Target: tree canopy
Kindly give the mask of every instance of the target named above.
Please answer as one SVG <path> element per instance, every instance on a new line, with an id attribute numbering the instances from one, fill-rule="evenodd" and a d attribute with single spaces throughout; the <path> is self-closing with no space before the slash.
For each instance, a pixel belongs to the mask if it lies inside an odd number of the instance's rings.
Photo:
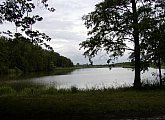
<path id="1" fill-rule="evenodd" d="M 131 50 L 132 52 L 130 59 L 134 62 L 135 70 L 135 74 L 134 87 L 138 88 L 141 87 L 140 71 L 149 66 L 142 63 L 147 63 L 151 59 L 152 59 L 154 54 L 147 57 L 151 51 L 154 52 L 152 42 L 157 43 L 161 43 L 157 41 L 164 41 L 162 35 L 164 35 L 162 27 L 164 26 L 164 20 L 165 16 L 164 11 L 165 6 L 164 1 L 160 0 L 161 1 L 149 0 L 105 0 L 95 6 L 95 10 L 82 17 L 85 23 L 85 26 L 89 29 L 88 34 L 89 38 L 85 41 L 80 44 L 81 47 L 85 49 L 84 55 L 88 56 L 93 57 L 97 55 L 98 51 L 105 50 L 109 54 L 110 58 L 117 58 L 123 55 L 126 50 Z M 133 44 L 134 48 L 129 48 L 129 43 Z M 161 49 L 158 45 L 157 48 Z M 164 50 L 164 46 L 163 46 L 162 50 Z M 160 38 L 158 39 L 155 38 Z"/>
<path id="2" fill-rule="evenodd" d="M 42 19 L 44 18 L 39 15 L 34 15 L 33 10 L 38 6 L 34 4 L 34 0 L 4 0 L 4 1 L 0 3 L 0 23 L 2 24 L 7 21 L 8 22 L 13 23 L 16 27 L 16 31 L 14 32 L 9 30 L 7 31 L 3 31 L 1 32 L 8 35 L 7 39 L 1 35 L 0 40 L 0 74 L 4 73 L 8 73 L 11 70 L 18 70 L 24 72 L 34 72 L 47 71 L 47 72 L 51 71 L 56 67 L 72 67 L 73 65 L 72 61 L 69 59 L 55 52 L 51 46 L 47 44 L 47 41 L 49 41 L 52 39 L 47 35 L 37 30 L 33 30 L 32 27 L 35 23 L 44 20 Z M 48 0 L 38 0 L 39 4 L 44 5 L 45 9 L 53 13 L 56 9 L 49 7 L 48 3 Z M 43 44 L 47 49 L 48 50 L 41 48 Z"/>
<path id="3" fill-rule="evenodd" d="M 58 67 L 72 67 L 73 65 L 72 61 L 70 59 L 60 55 L 52 50 L 46 50 L 41 47 L 38 45 L 34 45 L 33 43 L 29 42 L 29 40 L 24 38 L 18 39 L 10 39 L 3 37 L 1 37 L 0 40 L 0 74 L 6 74 L 13 70 L 17 72 L 21 71 L 21 72 L 25 73 L 30 72 L 49 72 L 53 70 Z"/>
<path id="4" fill-rule="evenodd" d="M 2 24 L 6 21 L 12 23 L 14 23 L 17 29 L 16 30 L 14 33 L 9 30 L 7 31 L 3 31 L 3 33 L 7 34 L 11 37 L 19 38 L 20 37 L 24 37 L 29 38 L 29 40 L 35 44 L 45 45 L 48 49 L 53 49 L 48 45 L 47 45 L 45 41 L 50 41 L 51 39 L 49 36 L 44 33 L 41 33 L 37 30 L 33 30 L 32 27 L 36 22 L 44 20 L 43 19 L 41 16 L 37 15 L 30 15 L 30 13 L 32 13 L 36 7 L 36 6 L 33 1 L 34 0 L 4 0 L 0 5 L 0 21 Z M 48 0 L 38 0 L 45 8 L 52 12 L 54 12 L 55 9 L 54 8 L 50 8 L 47 3 Z"/>

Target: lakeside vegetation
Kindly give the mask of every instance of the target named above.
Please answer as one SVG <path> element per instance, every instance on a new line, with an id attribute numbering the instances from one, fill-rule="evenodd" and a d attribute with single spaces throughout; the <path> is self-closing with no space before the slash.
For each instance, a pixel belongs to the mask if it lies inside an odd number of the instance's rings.
<path id="1" fill-rule="evenodd" d="M 165 109 L 165 88 L 146 88 L 139 90 L 135 90 L 132 88 L 106 89 L 98 90 L 92 89 L 94 90 L 79 90 L 73 86 L 71 89 L 64 89 L 58 90 L 54 88 L 46 88 L 42 86 L 32 86 L 27 88 L 23 86 L 21 90 L 20 87 L 2 86 L 4 87 L 0 87 L 0 110 L 1 118 L 8 119 L 67 119 L 93 119 L 91 120 L 98 119 L 124 119 L 152 118 L 158 118 L 164 115 Z"/>
<path id="2" fill-rule="evenodd" d="M 22 38 L 9 39 L 4 37 L 0 37 L 0 74 L 20 73 L 24 73 L 41 72 L 49 72 L 57 70 L 55 69 L 60 67 L 62 68 L 73 67 L 73 63 L 70 59 L 60 55 L 52 50 L 48 50 L 44 49 L 40 46 L 32 43 L 31 41 L 30 43 L 30 39 Z"/>
<path id="3" fill-rule="evenodd" d="M 81 48 L 85 49 L 84 55 L 88 57 L 91 64 L 93 63 L 91 59 L 101 50 L 105 50 L 107 53 L 111 53 L 109 61 L 114 57 L 115 60 L 117 56 L 122 56 L 129 46 L 126 43 L 132 42 L 134 46 L 130 58 L 135 63 L 134 65 L 135 71 L 134 88 L 130 87 L 119 88 L 115 89 L 111 88 L 84 90 L 80 90 L 74 86 L 69 89 L 62 89 L 58 90 L 52 87 L 47 87 L 40 85 L 32 85 L 27 83 L 11 84 L 13 83 L 6 84 L 0 81 L 0 118 L 5 119 L 74 119 L 124 119 L 157 118 L 164 117 L 165 109 L 165 90 L 161 75 L 160 73 L 160 83 L 152 84 L 148 83 L 143 85 L 140 75 L 141 70 L 148 68 L 149 62 L 157 64 L 161 73 L 161 63 L 165 61 L 165 43 L 164 36 L 165 30 L 164 9 L 165 5 L 163 0 L 157 1 L 137 1 L 133 0 L 129 1 L 119 1 L 105 0 L 95 6 L 95 11 L 94 11 L 83 17 L 86 27 L 89 29 L 88 34 L 90 38 L 80 44 Z M 0 23 L 10 22 L 15 24 L 16 32 L 11 34 L 10 30 L 6 32 L 11 38 L 0 37 L 0 74 L 14 74 L 25 73 L 29 78 L 29 73 L 60 74 L 65 74 L 75 69 L 71 60 L 53 51 L 51 47 L 44 42 L 52 39 L 44 33 L 41 33 L 32 29 L 34 24 L 39 21 L 42 21 L 43 18 L 38 15 L 35 15 L 31 12 L 35 9 L 35 5 L 32 0 L 6 0 L 0 4 Z M 36 4 L 42 4 L 45 9 L 53 12 L 56 9 L 48 7 L 47 0 L 40 0 L 42 1 Z M 132 67 L 131 63 L 119 63 L 113 66 Z M 97 67 L 108 67 L 103 65 L 99 66 L 80 66 L 76 68 Z M 21 33 L 17 33 L 20 29 Z M 43 50 L 42 45 L 45 46 Z"/>
<path id="4" fill-rule="evenodd" d="M 99 65 L 95 65 L 85 64 L 81 65 L 79 64 L 74 66 L 78 69 L 79 68 L 109 68 L 107 67 L 111 68 L 115 67 L 130 68 L 134 68 L 134 63 L 132 62 L 120 62 L 118 63 L 109 64 Z M 149 67 L 158 69 L 158 68 L 154 63 L 151 63 L 150 65 L 149 63 Z M 162 62 L 161 64 L 161 68 L 164 69 L 165 69 L 165 62 Z"/>

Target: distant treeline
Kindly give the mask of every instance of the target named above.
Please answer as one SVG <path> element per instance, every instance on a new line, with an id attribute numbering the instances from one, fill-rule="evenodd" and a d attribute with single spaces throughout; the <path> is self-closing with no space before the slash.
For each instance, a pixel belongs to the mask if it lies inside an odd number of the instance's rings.
<path id="1" fill-rule="evenodd" d="M 110 67 L 117 67 L 130 68 L 134 68 L 134 62 L 124 62 L 120 63 L 110 64 Z M 156 68 L 158 67 L 153 63 L 151 63 L 150 62 L 149 67 Z M 161 62 L 161 65 L 162 69 L 165 69 L 165 62 L 163 62 L 165 61 Z"/>
<path id="2" fill-rule="evenodd" d="M 123 63 L 119 63 L 111 64 L 112 67 L 118 67 L 129 68 L 133 68 L 134 67 L 134 63 L 132 62 L 121 62 Z"/>
<path id="3" fill-rule="evenodd" d="M 41 47 L 42 46 L 36 45 L 35 45 L 28 39 L 23 38 L 19 39 L 9 39 L 4 37 L 0 37 L 0 74 L 6 74 L 12 72 L 25 72 L 23 73 L 32 72 L 39 72 L 44 71 L 48 72 L 53 70 L 57 67 L 71 67 L 73 66 L 73 62 L 69 59 L 57 53 L 52 50 L 46 50 Z"/>

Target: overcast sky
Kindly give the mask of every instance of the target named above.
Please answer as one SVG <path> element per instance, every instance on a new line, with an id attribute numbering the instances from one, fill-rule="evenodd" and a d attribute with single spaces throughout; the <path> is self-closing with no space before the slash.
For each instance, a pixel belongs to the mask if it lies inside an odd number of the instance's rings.
<path id="1" fill-rule="evenodd" d="M 47 44 L 50 44 L 56 52 L 60 53 L 60 54 L 69 58 L 74 62 L 74 64 L 78 63 L 82 64 L 89 63 L 87 58 L 86 58 L 82 55 L 83 53 L 83 49 L 79 51 L 80 46 L 79 45 L 82 41 L 86 40 L 87 36 L 87 30 L 84 25 L 82 20 L 82 16 L 94 10 L 96 4 L 102 1 L 103 0 L 49 0 L 49 6 L 55 7 L 56 11 L 54 12 L 50 12 L 44 9 L 41 5 L 35 10 L 35 14 L 38 14 L 44 18 L 42 22 L 37 23 L 33 28 L 36 29 L 40 30 L 40 32 L 44 32 L 52 38 L 52 40 Z M 106 64 L 108 57 L 109 56 L 102 54 L 95 58 L 94 60 L 94 64 Z M 13 29 L 14 30 L 16 28 L 11 28 L 9 24 L 6 24 L 7 28 Z M 125 56 L 122 60 L 126 60 Z M 37 0 L 36 0 L 36 4 L 37 4 Z"/>
<path id="2" fill-rule="evenodd" d="M 96 4 L 102 1 L 103 0 L 49 0 L 49 5 L 55 8 L 56 10 L 55 12 L 51 13 L 47 11 L 43 10 L 42 11 L 42 15 L 45 19 L 40 23 L 35 26 L 35 27 L 48 34 L 52 39 L 50 43 L 50 44 L 54 49 L 56 51 L 62 55 L 63 55 L 71 59 L 75 64 L 78 63 L 85 64 L 83 63 L 88 63 L 88 59 L 83 56 L 83 49 L 79 51 L 80 46 L 79 45 L 82 41 L 86 40 L 87 36 L 87 30 L 84 25 L 82 20 L 82 16 L 94 10 Z M 95 64 L 102 63 L 106 63 L 106 60 L 97 60 L 100 58 L 97 58 L 94 62 Z"/>

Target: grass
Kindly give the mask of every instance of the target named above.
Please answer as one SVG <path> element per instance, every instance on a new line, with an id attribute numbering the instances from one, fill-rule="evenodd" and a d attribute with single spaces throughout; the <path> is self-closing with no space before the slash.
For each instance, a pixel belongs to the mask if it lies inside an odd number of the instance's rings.
<path id="1" fill-rule="evenodd" d="M 64 89 L 58 90 L 52 87 L 48 88 L 41 86 L 36 86 L 22 87 L 20 88 L 4 85 L 0 87 L 0 114 L 1 118 L 8 119 L 67 119 L 110 119 L 129 118 L 133 119 L 134 118 L 142 118 L 159 116 L 164 115 L 165 111 L 165 88 L 158 89 L 149 89 L 135 90 L 132 88 L 105 89 L 99 90 L 78 90 L 75 86 L 70 89 Z"/>

